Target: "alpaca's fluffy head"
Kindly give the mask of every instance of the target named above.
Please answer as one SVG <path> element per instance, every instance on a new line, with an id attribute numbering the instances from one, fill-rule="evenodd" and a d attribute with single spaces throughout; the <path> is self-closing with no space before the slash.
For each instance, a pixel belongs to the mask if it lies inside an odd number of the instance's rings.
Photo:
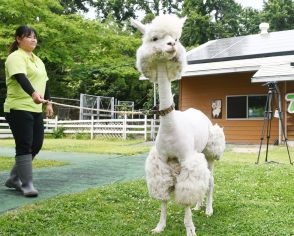
<path id="1" fill-rule="evenodd" d="M 186 18 L 180 18 L 175 15 L 162 15 L 156 17 L 151 23 L 145 25 L 138 21 L 132 19 L 132 25 L 140 30 L 143 35 L 143 43 L 140 47 L 137 52 L 137 67 L 140 72 L 147 78 L 151 80 L 156 82 L 156 71 L 158 63 L 166 63 L 168 71 L 168 76 L 171 81 L 173 80 L 180 79 L 183 68 L 186 62 L 186 52 L 184 48 L 179 41 L 179 39 L 181 36 L 182 28 Z"/>

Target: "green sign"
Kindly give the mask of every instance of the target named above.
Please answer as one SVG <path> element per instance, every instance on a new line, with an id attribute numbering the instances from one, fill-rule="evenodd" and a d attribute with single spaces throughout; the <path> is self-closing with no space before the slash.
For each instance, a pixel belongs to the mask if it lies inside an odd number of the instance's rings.
<path id="1" fill-rule="evenodd" d="M 290 113 L 294 113 L 294 93 L 287 93 L 285 97 L 286 101 L 290 102 L 289 106 L 288 107 L 288 112 Z"/>

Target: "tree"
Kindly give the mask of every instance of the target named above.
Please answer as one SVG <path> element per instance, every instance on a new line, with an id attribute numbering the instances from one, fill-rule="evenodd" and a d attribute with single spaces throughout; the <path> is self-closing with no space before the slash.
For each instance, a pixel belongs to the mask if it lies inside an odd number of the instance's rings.
<path id="1" fill-rule="evenodd" d="M 271 25 L 270 26 L 271 31 L 278 31 L 285 30 L 294 29 L 294 4 L 293 0 L 267 0 L 269 1 L 265 2 L 262 14 L 262 20 L 267 22 Z"/>
<path id="2" fill-rule="evenodd" d="M 137 18 L 139 14 L 146 15 L 152 14 L 153 15 L 159 15 L 160 12 L 165 13 L 175 13 L 179 11 L 181 4 L 184 0 L 156 0 L 152 1 L 138 0 L 98 0 L 93 4 L 97 10 L 97 14 L 99 19 L 103 22 L 110 16 L 119 24 L 123 24 L 127 20 L 132 17 Z"/>
<path id="3" fill-rule="evenodd" d="M 188 18 L 183 31 L 183 38 L 182 38 L 184 45 L 189 46 L 197 45 L 202 44 L 212 39 L 230 37 L 234 36 L 241 35 L 240 27 L 242 16 L 243 10 L 240 4 L 237 3 L 233 0 L 221 0 L 223 1 L 215 0 L 185 0 L 183 5 L 182 14 L 187 16 Z"/>
<path id="4" fill-rule="evenodd" d="M 75 13 L 79 11 L 88 12 L 89 10 L 89 5 L 90 7 L 93 3 L 93 0 L 61 0 L 60 3 L 63 6 L 64 10 L 63 12 L 66 14 L 68 14 Z"/>
<path id="5" fill-rule="evenodd" d="M 16 1 L 2 0 L 0 8 L 0 22 L 3 27 L 0 28 L 0 60 L 1 68 L 4 67 L 4 61 L 7 56 L 7 49 L 12 42 L 15 29 L 22 24 L 27 24 L 35 28 L 38 33 L 38 46 L 36 49 L 36 53 L 45 63 L 50 80 L 51 95 L 73 98 L 78 98 L 80 93 L 89 93 L 94 95 L 113 96 L 121 100 L 134 100 L 136 103 L 142 99 L 142 94 L 147 94 L 152 85 L 147 82 L 138 82 L 139 74 L 135 68 L 135 54 L 141 40 L 135 37 L 128 31 L 122 31 L 115 22 L 108 21 L 107 24 L 102 24 L 96 21 L 87 20 L 76 14 L 72 14 L 62 15 L 63 9 L 58 0 L 38 0 Z M 1 80 L 4 81 L 4 73 L 0 73 Z"/>
<path id="6" fill-rule="evenodd" d="M 244 35 L 255 34 L 259 32 L 259 25 L 261 22 L 261 13 L 256 10 L 252 8 L 244 8 L 241 14 L 239 29 L 239 33 L 240 35 Z"/>

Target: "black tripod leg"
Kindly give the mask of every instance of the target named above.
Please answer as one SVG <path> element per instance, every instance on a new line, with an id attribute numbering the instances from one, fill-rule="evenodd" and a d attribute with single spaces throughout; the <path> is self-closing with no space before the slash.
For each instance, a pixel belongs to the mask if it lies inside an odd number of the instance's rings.
<path id="1" fill-rule="evenodd" d="M 268 162 L 268 151 L 270 138 L 271 130 L 271 122 L 272 118 L 271 120 L 272 115 L 271 112 L 269 112 L 270 116 L 268 120 L 268 123 L 267 128 L 268 126 L 267 133 L 267 140 L 266 149 L 266 153 L 265 162 Z"/>
<path id="2" fill-rule="evenodd" d="M 255 164 L 258 164 L 259 162 L 261 151 L 262 146 L 264 138 L 265 128 L 266 125 L 267 132 L 268 134 L 268 128 L 269 112 L 269 106 L 271 98 L 270 99 L 271 94 L 269 93 L 268 92 L 265 108 L 264 115 L 264 119 L 262 131 L 260 141 L 259 151 L 257 160 Z"/>

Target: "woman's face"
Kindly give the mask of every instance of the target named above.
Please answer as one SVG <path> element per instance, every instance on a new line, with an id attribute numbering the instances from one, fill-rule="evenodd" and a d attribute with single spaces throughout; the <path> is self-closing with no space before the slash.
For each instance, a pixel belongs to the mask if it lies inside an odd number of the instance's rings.
<path id="1" fill-rule="evenodd" d="M 22 37 L 17 37 L 18 46 L 22 49 L 27 52 L 32 52 L 35 48 L 37 45 L 37 39 L 34 33 L 31 33 L 31 35 Z"/>

